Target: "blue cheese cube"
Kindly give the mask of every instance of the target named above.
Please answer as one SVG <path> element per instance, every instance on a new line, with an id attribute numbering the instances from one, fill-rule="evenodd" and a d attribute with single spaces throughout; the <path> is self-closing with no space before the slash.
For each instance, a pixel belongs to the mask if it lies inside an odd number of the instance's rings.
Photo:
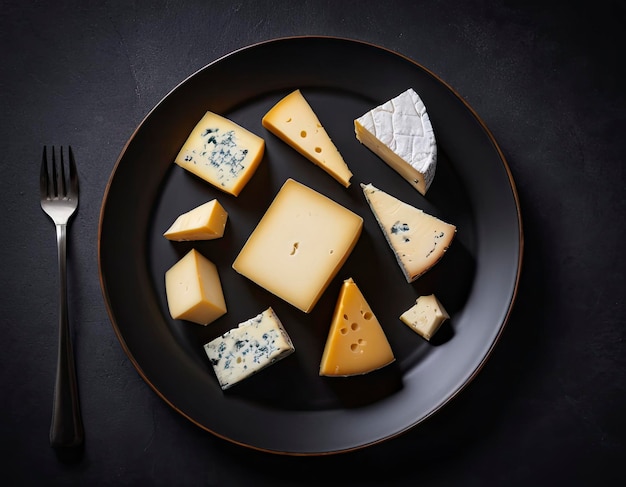
<path id="1" fill-rule="evenodd" d="M 204 345 L 205 350 L 214 370 L 221 388 L 225 390 L 289 355 L 295 351 L 292 341 L 271 306 L 259 315 L 246 321 Z"/>

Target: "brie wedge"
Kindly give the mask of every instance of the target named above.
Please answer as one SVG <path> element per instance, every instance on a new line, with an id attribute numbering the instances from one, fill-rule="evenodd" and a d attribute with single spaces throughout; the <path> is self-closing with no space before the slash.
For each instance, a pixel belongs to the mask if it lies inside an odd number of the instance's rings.
<path id="1" fill-rule="evenodd" d="M 425 105 L 417 93 L 411 88 L 396 97 L 369 111 L 354 121 L 356 137 L 359 141 L 377 155 L 423 195 L 427 192 L 434 178 L 437 164 L 437 147 L 434 132 Z"/>

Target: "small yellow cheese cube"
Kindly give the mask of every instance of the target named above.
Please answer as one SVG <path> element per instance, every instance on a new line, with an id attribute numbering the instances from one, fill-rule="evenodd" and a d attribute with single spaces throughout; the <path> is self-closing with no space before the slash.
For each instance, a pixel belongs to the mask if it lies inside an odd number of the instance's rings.
<path id="1" fill-rule="evenodd" d="M 445 321 L 450 318 L 448 313 L 433 293 L 430 295 L 418 297 L 415 304 L 400 316 L 400 320 L 427 340 L 431 339 Z"/>
<path id="2" fill-rule="evenodd" d="M 228 119 L 208 111 L 192 131 L 176 158 L 175 163 L 223 191 L 230 194 L 237 196 L 253 175 L 263 157 L 265 144 L 263 139 Z"/>
<path id="3" fill-rule="evenodd" d="M 228 216 L 229 215 L 216 199 L 214 199 L 180 215 L 163 235 L 169 240 L 180 241 L 209 240 L 223 237 Z"/>
<path id="4" fill-rule="evenodd" d="M 306 313 L 311 311 L 332 279 L 344 263 L 356 244 L 362 230 L 363 220 L 360 216 L 312 189 L 289 178 L 278 193 L 263 217 L 248 239 L 232 266 L 239 273 Z"/>
<path id="5" fill-rule="evenodd" d="M 170 313 L 173 319 L 187 320 L 202 325 L 206 325 L 216 320 L 227 312 L 224 296 L 217 268 L 213 263 L 193 248 L 165 273 L 165 281 L 167 301 Z"/>

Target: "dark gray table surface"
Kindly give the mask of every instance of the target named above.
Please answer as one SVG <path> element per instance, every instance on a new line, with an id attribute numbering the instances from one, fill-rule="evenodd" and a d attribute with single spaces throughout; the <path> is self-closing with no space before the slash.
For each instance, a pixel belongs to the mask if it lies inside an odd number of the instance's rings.
<path id="1" fill-rule="evenodd" d="M 624 292 L 626 116 L 625 77 L 626 9 L 625 1 L 564 2 L 464 0 L 442 1 L 243 1 L 59 2 L 3 0 L 0 5 L 0 117 L 2 231 L 0 235 L 1 276 L 0 433 L 2 440 L 0 479 L 2 485 L 457 485 L 626 485 L 626 329 Z M 456 399 L 428 421 L 403 436 L 363 450 L 334 456 L 305 458 L 273 455 L 239 447 L 203 431 L 174 411 L 145 384 L 121 348 L 108 318 L 98 278 L 97 239 L 99 213 L 106 184 L 125 142 L 149 110 L 178 83 L 205 65 L 238 48 L 271 38 L 309 34 L 337 36 L 367 41 L 406 55 L 439 75 L 473 107 L 494 134 L 510 166 L 518 188 L 525 234 L 524 264 L 516 304 L 505 332 L 483 371 Z M 87 438 L 82 457 L 76 462 L 60 462 L 48 443 L 57 343 L 57 268 L 53 225 L 40 209 L 38 181 L 42 145 L 71 143 L 80 165 L 81 207 L 69 231 L 69 292 L 82 407 Z"/>

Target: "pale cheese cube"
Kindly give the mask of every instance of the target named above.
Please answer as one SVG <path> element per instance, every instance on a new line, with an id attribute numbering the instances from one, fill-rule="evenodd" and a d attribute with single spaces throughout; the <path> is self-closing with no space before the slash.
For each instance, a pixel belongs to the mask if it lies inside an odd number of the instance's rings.
<path id="1" fill-rule="evenodd" d="M 228 119 L 211 112 L 206 112 L 191 133 L 175 159 L 175 163 L 188 171 L 205 180 L 217 188 L 227 193 L 237 196 L 253 175 L 261 161 L 264 153 L 265 143 L 263 139 Z"/>
<path id="2" fill-rule="evenodd" d="M 190 321 L 202 325 L 206 325 L 214 321 L 226 313 L 227 310 L 217 266 L 193 248 L 165 273 L 166 296 L 169 310 L 172 318 Z"/>
<path id="3" fill-rule="evenodd" d="M 214 199 L 178 216 L 174 222 L 163 235 L 169 240 L 180 241 L 210 240 L 223 237 L 228 216 L 227 212 L 218 201 Z"/>
<path id="4" fill-rule="evenodd" d="M 434 294 L 418 297 L 414 305 L 400 316 L 400 320 L 420 335 L 427 340 L 431 339 L 445 321 L 451 317 Z"/>
<path id="5" fill-rule="evenodd" d="M 289 178 L 284 184 L 236 258 L 232 266 L 236 271 L 306 313 L 311 311 L 333 278 L 349 256 L 361 234 L 363 219 L 358 215 L 318 192 Z"/>

